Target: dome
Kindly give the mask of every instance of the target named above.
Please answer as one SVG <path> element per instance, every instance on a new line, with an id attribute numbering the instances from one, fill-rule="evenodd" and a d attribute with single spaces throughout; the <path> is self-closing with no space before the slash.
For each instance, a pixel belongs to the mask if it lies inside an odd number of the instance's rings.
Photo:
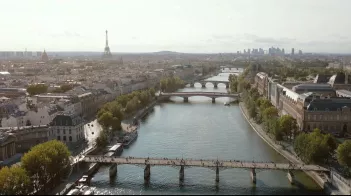
<path id="1" fill-rule="evenodd" d="M 41 57 L 41 59 L 42 61 L 47 62 L 49 60 L 48 57 L 48 56 L 45 50 L 44 51 Z"/>

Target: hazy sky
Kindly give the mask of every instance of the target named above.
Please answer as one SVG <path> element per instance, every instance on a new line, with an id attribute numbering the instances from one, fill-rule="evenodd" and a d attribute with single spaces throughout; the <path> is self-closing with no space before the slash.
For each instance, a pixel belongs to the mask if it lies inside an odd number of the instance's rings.
<path id="1" fill-rule="evenodd" d="M 112 52 L 143 52 L 167 50 L 183 52 L 235 52 L 245 48 L 262 47 L 266 49 L 272 46 L 284 48 L 288 52 L 293 47 L 308 52 L 351 52 L 351 22 L 350 17 L 351 0 L 0 0 L 0 51 L 13 50 L 20 51 L 26 48 L 30 51 L 40 50 L 55 51 L 103 51 L 105 43 L 105 30 L 109 30 L 109 44 Z"/>

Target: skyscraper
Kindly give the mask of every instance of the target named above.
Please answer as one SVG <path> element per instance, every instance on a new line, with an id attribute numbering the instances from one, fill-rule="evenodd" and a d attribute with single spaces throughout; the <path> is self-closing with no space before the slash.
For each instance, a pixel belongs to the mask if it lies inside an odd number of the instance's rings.
<path id="1" fill-rule="evenodd" d="M 292 55 L 294 55 L 294 48 L 292 48 L 291 56 Z"/>

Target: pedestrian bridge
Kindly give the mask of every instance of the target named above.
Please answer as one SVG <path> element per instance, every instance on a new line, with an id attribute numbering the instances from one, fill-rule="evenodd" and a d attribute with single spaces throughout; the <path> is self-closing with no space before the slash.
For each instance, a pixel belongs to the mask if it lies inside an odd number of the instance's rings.
<path id="1" fill-rule="evenodd" d="M 251 170 L 251 179 L 253 183 L 256 183 L 256 169 L 265 170 L 284 170 L 288 172 L 287 176 L 290 182 L 294 184 L 294 174 L 290 171 L 297 170 L 311 171 L 324 172 L 329 172 L 329 170 L 325 168 L 315 165 L 294 164 L 284 163 L 262 162 L 247 161 L 223 160 L 182 159 L 174 158 L 176 159 L 160 158 L 147 158 L 125 157 L 118 157 L 98 156 L 90 155 L 84 157 L 83 162 L 98 163 L 108 163 L 113 164 L 112 167 L 114 167 L 115 172 L 117 172 L 117 165 L 128 164 L 132 165 L 145 166 L 144 173 L 144 177 L 145 183 L 148 183 L 150 178 L 150 166 L 161 166 L 180 167 L 179 179 L 182 183 L 184 180 L 184 167 L 203 167 L 217 170 L 216 171 L 216 182 L 219 182 L 219 169 L 240 168 L 247 169 Z M 112 175 L 110 171 L 110 176 Z"/>
<path id="2" fill-rule="evenodd" d="M 207 83 L 212 83 L 214 86 L 214 88 L 217 88 L 219 83 L 227 85 L 226 86 L 226 88 L 229 88 L 229 81 L 224 81 L 208 80 L 202 80 L 198 81 L 194 80 L 195 81 L 191 81 L 191 82 L 187 84 L 190 84 L 190 87 L 194 87 L 195 83 L 199 83 L 201 84 L 203 88 L 205 88 Z"/>
<path id="3" fill-rule="evenodd" d="M 188 102 L 188 98 L 194 96 L 203 96 L 207 97 L 212 98 L 212 102 L 215 103 L 215 99 L 221 97 L 238 98 L 240 97 L 240 94 L 232 94 L 216 92 L 176 92 L 172 93 L 162 93 L 158 96 L 161 98 L 169 98 L 173 96 L 182 97 L 184 100 L 184 102 Z"/>

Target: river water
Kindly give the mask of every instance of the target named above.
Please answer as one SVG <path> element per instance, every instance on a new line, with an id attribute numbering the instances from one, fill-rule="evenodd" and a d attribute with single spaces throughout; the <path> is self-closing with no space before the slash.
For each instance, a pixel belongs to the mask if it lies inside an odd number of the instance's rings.
<path id="1" fill-rule="evenodd" d="M 258 136 L 245 119 L 238 105 L 224 106 L 224 102 L 230 101 L 229 98 L 217 98 L 213 105 L 210 98 L 202 97 L 189 97 L 189 103 L 183 103 L 183 98 L 173 97 L 170 102 L 155 106 L 153 112 L 141 121 L 138 138 L 129 148 L 124 150 L 121 156 L 146 157 L 188 158 L 207 159 L 217 159 L 234 160 L 288 162 L 272 149 Z M 302 172 L 295 172 L 297 185 L 290 185 L 285 172 L 268 170 L 257 171 L 257 184 L 253 185 L 250 178 L 250 171 L 242 169 L 229 169 L 220 171 L 220 181 L 217 187 L 215 181 L 215 171 L 207 168 L 186 168 L 184 186 L 179 187 L 179 168 L 155 166 L 151 166 L 151 177 L 149 186 L 144 186 L 144 168 L 132 165 L 119 165 L 117 178 L 109 180 L 109 170 L 107 166 L 102 166 L 92 179 L 91 186 L 96 188 L 96 194 L 207 194 L 323 194 L 322 189 Z M 184 88 L 179 91 L 194 91 L 227 92 L 224 84 L 219 84 L 215 90 L 209 82 L 204 89 L 200 84 L 195 84 L 194 88 Z M 228 80 L 228 74 L 223 73 L 208 80 Z"/>

